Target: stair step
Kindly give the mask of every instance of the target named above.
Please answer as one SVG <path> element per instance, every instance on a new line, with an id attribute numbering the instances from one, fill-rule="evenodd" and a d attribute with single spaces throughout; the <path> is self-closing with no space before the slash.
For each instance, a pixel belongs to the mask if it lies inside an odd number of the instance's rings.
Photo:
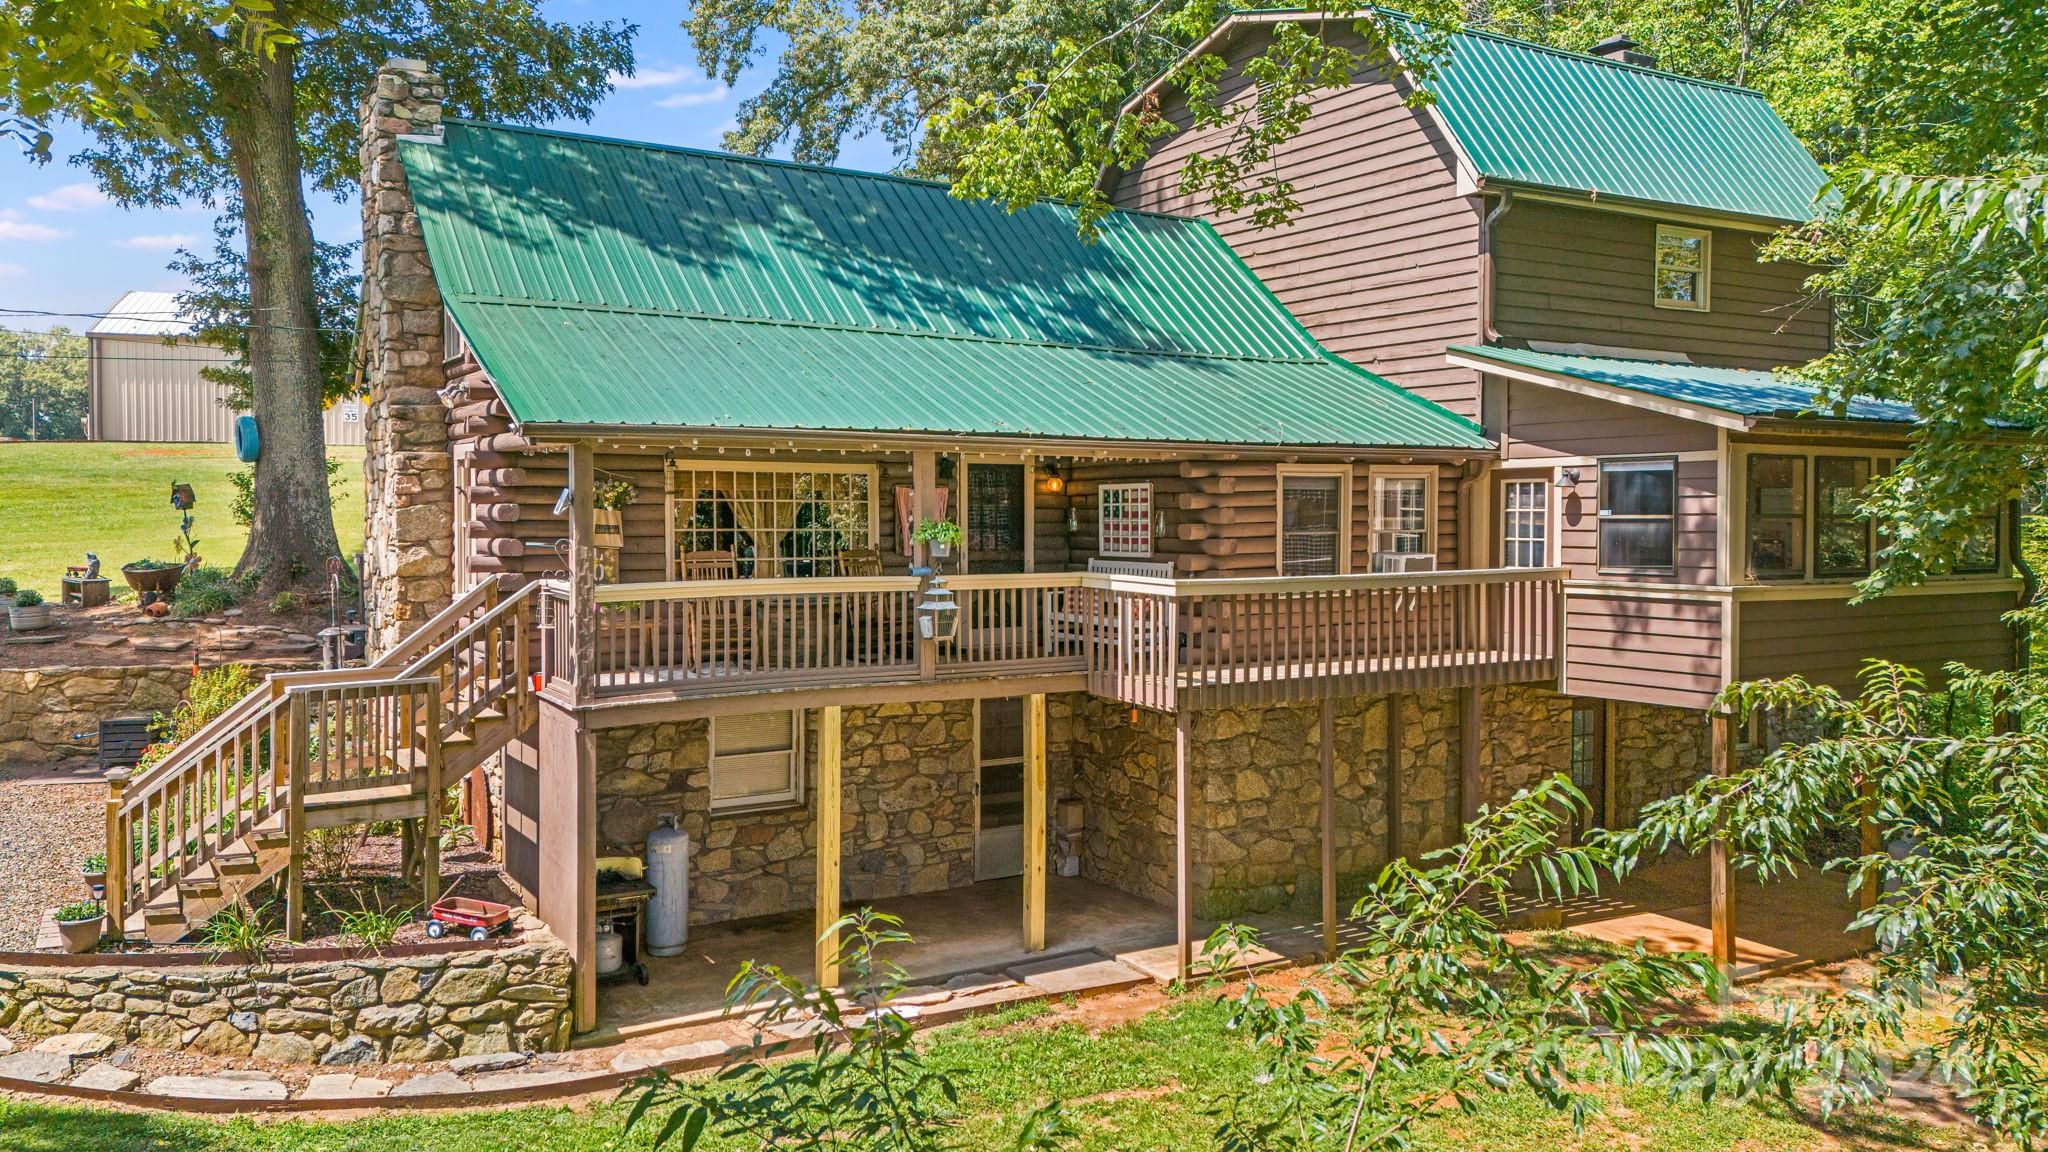
<path id="1" fill-rule="evenodd" d="M 310 829 L 328 828 L 394 819 L 407 819 L 424 815 L 425 796 L 410 783 L 392 785 L 308 796 L 304 806 L 306 826 Z"/>
<path id="2" fill-rule="evenodd" d="M 142 911 L 145 925 L 169 924 L 173 923 L 182 924 L 185 920 L 182 902 L 177 889 L 173 887 L 151 899 Z"/>
<path id="3" fill-rule="evenodd" d="M 259 874 L 262 868 L 255 852 L 231 851 L 216 857 L 215 864 L 217 871 L 223 876 L 242 876 Z"/>

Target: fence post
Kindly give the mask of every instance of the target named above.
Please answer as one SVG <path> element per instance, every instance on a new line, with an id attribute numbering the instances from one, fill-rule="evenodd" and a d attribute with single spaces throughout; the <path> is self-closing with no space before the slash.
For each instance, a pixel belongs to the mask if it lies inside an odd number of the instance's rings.
<path id="1" fill-rule="evenodd" d="M 419 841 L 422 864 L 422 888 L 423 906 L 430 908 L 439 897 L 439 839 L 442 805 L 442 713 L 439 692 L 430 690 L 426 694 L 426 720 L 425 805 Z"/>
<path id="2" fill-rule="evenodd" d="M 305 792 L 307 784 L 307 744 L 308 710 L 304 692 L 292 691 L 289 695 L 287 731 L 285 827 L 288 841 L 288 860 L 286 872 L 286 936 L 296 942 L 302 935 L 304 904 L 303 886 L 305 857 Z"/>
<path id="3" fill-rule="evenodd" d="M 119 943 L 126 939 L 128 855 L 128 838 L 123 821 L 126 788 L 132 774 L 128 768 L 114 768 L 105 777 L 108 788 L 105 812 L 106 834 L 106 870 L 103 902 L 108 914 L 108 934 Z"/>

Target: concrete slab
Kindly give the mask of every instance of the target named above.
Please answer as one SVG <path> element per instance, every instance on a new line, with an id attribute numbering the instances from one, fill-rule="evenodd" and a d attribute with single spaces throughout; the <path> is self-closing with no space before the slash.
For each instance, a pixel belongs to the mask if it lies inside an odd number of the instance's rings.
<path id="1" fill-rule="evenodd" d="M 67 1057 L 45 1052 L 25 1051 L 0 1058 L 0 1076 L 45 1083 L 53 1083 L 63 1080 L 72 1073 L 73 1061 Z"/>
<path id="2" fill-rule="evenodd" d="M 449 1071 L 415 1076 L 394 1088 L 389 1095 L 394 1098 L 467 1092 L 470 1084 L 461 1077 Z"/>
<path id="3" fill-rule="evenodd" d="M 103 1034 L 87 1032 L 63 1034 L 50 1037 L 36 1044 L 34 1050 L 76 1060 L 100 1057 L 112 1051 L 117 1045 L 115 1038 Z"/>
<path id="4" fill-rule="evenodd" d="M 447 1062 L 449 1070 L 460 1075 L 485 1072 L 505 1071 L 522 1067 L 531 1062 L 531 1057 L 528 1053 L 509 1052 L 455 1057 Z"/>
<path id="5" fill-rule="evenodd" d="M 285 1084 L 267 1077 L 259 1079 L 217 1074 L 202 1076 L 165 1076 L 154 1079 L 145 1086 L 144 1091 L 153 1094 L 184 1098 L 280 1101 L 288 1099 L 289 1091 Z"/>
<path id="6" fill-rule="evenodd" d="M 585 1078 L 589 1073 L 573 1070 L 553 1071 L 513 1071 L 490 1073 L 474 1077 L 471 1081 L 471 1089 L 478 1092 L 510 1090 L 560 1084 Z"/>
<path id="7" fill-rule="evenodd" d="M 1150 982 L 1146 974 L 1099 953 L 1089 952 L 1014 966 L 1006 970 L 1007 975 L 1040 992 L 1055 996 L 1085 996 L 1119 990 Z"/>
<path id="8" fill-rule="evenodd" d="M 106 1063 L 97 1063 L 87 1068 L 70 1081 L 71 1086 L 111 1091 L 126 1091 L 141 1080 L 140 1074 Z"/>
<path id="9" fill-rule="evenodd" d="M 303 1100 L 373 1099 L 388 1096 L 393 1089 L 390 1081 L 347 1074 L 323 1074 L 312 1077 L 297 1098 Z"/>

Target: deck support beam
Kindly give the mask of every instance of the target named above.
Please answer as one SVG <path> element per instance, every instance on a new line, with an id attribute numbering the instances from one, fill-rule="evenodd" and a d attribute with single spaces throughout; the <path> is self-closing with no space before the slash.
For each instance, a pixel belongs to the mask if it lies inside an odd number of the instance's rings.
<path id="1" fill-rule="evenodd" d="M 1023 816 L 1023 933 L 1025 950 L 1032 952 L 1042 951 L 1046 946 L 1046 902 L 1048 841 L 1047 808 L 1046 697 L 1040 692 L 1024 697 L 1023 766 L 1024 811 Z"/>
<path id="2" fill-rule="evenodd" d="M 839 960 L 840 879 L 842 846 L 842 745 L 843 711 L 840 705 L 828 705 L 820 710 L 816 805 L 817 838 L 815 963 L 816 983 L 821 988 L 834 988 L 840 983 Z"/>
<path id="3" fill-rule="evenodd" d="M 596 482 L 593 445 L 586 440 L 571 444 L 568 456 L 568 484 L 571 500 L 568 522 L 570 580 L 571 588 L 570 609 L 573 646 L 570 680 L 575 701 L 590 701 L 594 693 L 596 667 L 596 614 L 594 594 L 597 587 L 594 508 Z"/>
<path id="4" fill-rule="evenodd" d="M 1338 951 L 1337 887 L 1335 834 L 1336 810 L 1334 748 L 1334 701 L 1326 695 L 1320 701 L 1319 730 L 1321 913 L 1325 959 L 1334 959 Z"/>
<path id="5" fill-rule="evenodd" d="M 596 1026 L 596 969 L 595 862 L 597 853 L 596 754 L 594 733 L 581 725 L 579 713 L 544 697 L 539 700 L 537 830 L 537 913 L 569 951 L 574 971 L 572 998 L 575 1031 L 588 1031 Z"/>
<path id="6" fill-rule="evenodd" d="M 1400 826 L 1402 805 L 1401 788 L 1401 694 L 1391 693 L 1385 697 L 1385 727 L 1383 796 L 1385 804 L 1385 854 L 1387 862 L 1400 858 L 1404 852 Z"/>
<path id="7" fill-rule="evenodd" d="M 1718 836 L 1709 845 L 1708 860 L 1712 959 L 1725 971 L 1732 974 L 1737 962 L 1734 895 L 1731 858 L 1726 840 Z M 1724 777 L 1733 771 L 1736 749 L 1733 730 L 1734 718 L 1728 711 L 1716 710 L 1710 714 L 1711 734 L 1711 772 Z"/>
<path id="8" fill-rule="evenodd" d="M 1175 851 L 1177 974 L 1184 983 L 1191 977 L 1193 964 L 1193 910 L 1190 813 L 1191 793 L 1190 764 L 1191 713 L 1181 708 L 1174 713 Z"/>

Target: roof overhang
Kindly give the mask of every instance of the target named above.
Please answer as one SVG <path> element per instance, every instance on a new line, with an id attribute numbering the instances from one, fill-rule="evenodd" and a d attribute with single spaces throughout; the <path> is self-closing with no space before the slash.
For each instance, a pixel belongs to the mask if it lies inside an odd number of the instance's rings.
<path id="1" fill-rule="evenodd" d="M 1516 380 L 1735 431 L 1748 431 L 1755 423 L 1750 417 L 1708 406 L 1683 402 L 1564 373 L 1507 363 L 1465 351 L 1447 350 L 1446 357 L 1448 363 L 1512 380 Z"/>

